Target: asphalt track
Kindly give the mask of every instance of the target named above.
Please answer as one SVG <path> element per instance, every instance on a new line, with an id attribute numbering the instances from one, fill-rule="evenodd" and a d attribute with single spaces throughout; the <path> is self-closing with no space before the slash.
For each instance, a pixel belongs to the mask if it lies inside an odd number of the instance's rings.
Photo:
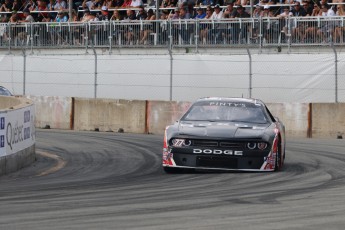
<path id="1" fill-rule="evenodd" d="M 109 133 L 37 130 L 37 161 L 31 166 L 13 174 L 0 177 L 0 229 L 163 229 L 257 229 L 261 230 L 276 229 L 345 229 L 345 140 L 288 139 L 286 161 L 283 171 L 275 173 L 222 173 L 202 172 L 182 174 L 165 174 L 161 168 L 162 136 Z"/>

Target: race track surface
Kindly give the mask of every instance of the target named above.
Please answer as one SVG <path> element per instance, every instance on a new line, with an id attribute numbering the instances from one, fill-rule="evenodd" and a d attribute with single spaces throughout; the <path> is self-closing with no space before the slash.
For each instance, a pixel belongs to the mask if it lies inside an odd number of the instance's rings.
<path id="1" fill-rule="evenodd" d="M 165 174 L 161 168 L 162 136 L 114 133 L 80 132 L 48 130 L 37 130 L 37 160 L 33 165 L 13 174 L 0 177 L 0 229 L 148 229 L 234 229 L 238 230 L 299 229 L 345 229 L 345 140 L 288 139 L 285 165 L 283 171 L 275 173 L 223 173 L 201 172 L 181 174 Z"/>

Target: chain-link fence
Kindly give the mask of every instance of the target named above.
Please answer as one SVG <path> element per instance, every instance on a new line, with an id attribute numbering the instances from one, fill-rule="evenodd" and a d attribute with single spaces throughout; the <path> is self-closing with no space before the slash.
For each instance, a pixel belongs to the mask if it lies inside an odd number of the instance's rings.
<path id="1" fill-rule="evenodd" d="M 83 49 L 37 50 L 33 52 L 24 48 L 10 53 L 0 52 L 0 83 L 16 94 L 100 98 L 134 99 L 192 101 L 199 97 L 218 96 L 250 97 L 259 98 L 267 102 L 345 102 L 345 57 L 343 52 L 332 47 L 315 48 L 311 50 L 303 49 L 287 49 L 279 50 L 275 48 L 265 50 L 259 49 L 200 49 L 196 50 L 184 49 L 180 50 L 162 49 L 129 49 L 113 50 L 112 54 L 103 49 Z"/>

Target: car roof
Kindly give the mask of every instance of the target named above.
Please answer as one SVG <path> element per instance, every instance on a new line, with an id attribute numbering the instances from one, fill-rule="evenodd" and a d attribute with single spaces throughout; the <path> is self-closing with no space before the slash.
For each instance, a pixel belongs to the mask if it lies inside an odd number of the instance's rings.
<path id="1" fill-rule="evenodd" d="M 227 97 L 204 97 L 206 98 L 201 98 L 197 100 L 197 102 L 204 101 L 212 101 L 229 102 L 239 102 L 252 103 L 256 104 L 259 103 L 264 104 L 261 100 L 252 98 L 245 98 Z"/>

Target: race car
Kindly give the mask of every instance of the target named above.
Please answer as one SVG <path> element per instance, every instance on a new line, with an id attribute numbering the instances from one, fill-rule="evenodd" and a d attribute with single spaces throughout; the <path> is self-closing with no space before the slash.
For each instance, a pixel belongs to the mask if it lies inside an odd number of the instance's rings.
<path id="1" fill-rule="evenodd" d="M 260 171 L 278 171 L 283 167 L 285 156 L 285 127 L 279 119 L 273 116 L 265 104 L 261 101 L 257 99 L 231 98 L 220 98 L 212 97 L 210 98 L 202 98 L 194 102 L 182 118 L 172 125 L 166 127 L 165 131 L 163 149 L 163 161 L 162 165 L 165 172 L 170 173 L 185 171 L 186 169 L 217 170 Z"/>

